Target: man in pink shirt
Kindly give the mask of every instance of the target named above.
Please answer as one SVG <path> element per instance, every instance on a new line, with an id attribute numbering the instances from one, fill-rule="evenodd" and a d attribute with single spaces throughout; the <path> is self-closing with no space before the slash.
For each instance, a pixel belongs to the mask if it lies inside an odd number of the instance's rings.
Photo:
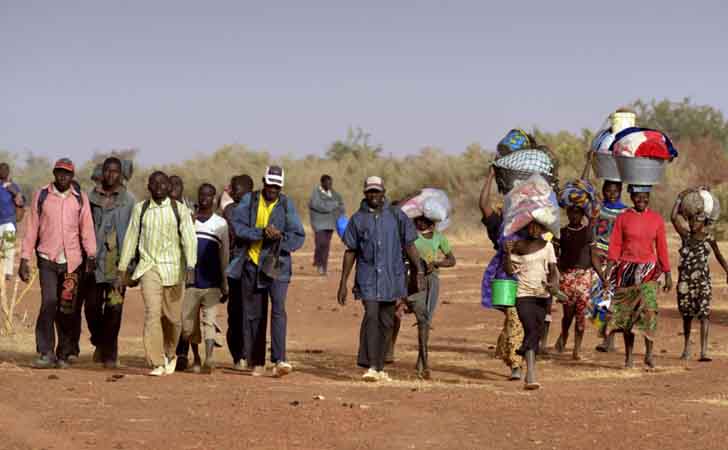
<path id="1" fill-rule="evenodd" d="M 73 339 L 74 305 L 77 295 L 80 271 L 94 272 L 97 246 L 88 197 L 73 182 L 75 168 L 70 159 L 62 158 L 56 162 L 53 173 L 56 180 L 34 194 L 26 224 L 25 236 L 23 241 L 19 275 L 24 282 L 30 281 L 30 269 L 29 262 L 34 252 L 37 260 L 41 290 L 41 306 L 36 324 L 36 345 L 39 356 L 33 363 L 34 368 L 68 368 L 68 357 L 73 354 Z M 58 346 L 56 347 L 56 330 L 58 334 Z"/>

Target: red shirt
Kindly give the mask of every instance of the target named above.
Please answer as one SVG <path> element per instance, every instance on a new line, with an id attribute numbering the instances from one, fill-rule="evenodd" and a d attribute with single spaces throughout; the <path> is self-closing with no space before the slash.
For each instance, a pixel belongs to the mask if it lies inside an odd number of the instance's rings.
<path id="1" fill-rule="evenodd" d="M 631 208 L 617 217 L 609 245 L 608 259 L 612 261 L 622 261 L 640 263 L 658 262 L 661 272 L 670 272 L 670 266 L 664 222 L 660 215 L 648 208 L 644 212 L 640 213 Z"/>

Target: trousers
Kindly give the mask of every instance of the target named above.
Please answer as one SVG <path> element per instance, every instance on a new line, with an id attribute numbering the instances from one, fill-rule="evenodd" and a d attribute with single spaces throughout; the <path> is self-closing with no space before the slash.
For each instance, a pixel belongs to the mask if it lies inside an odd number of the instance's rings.
<path id="1" fill-rule="evenodd" d="M 333 230 L 321 230 L 315 232 L 314 265 L 327 270 L 328 265 L 328 261 Z"/>
<path id="2" fill-rule="evenodd" d="M 388 302 L 370 301 L 364 300 L 362 302 L 365 312 L 361 323 L 357 363 L 360 367 L 367 368 L 372 368 L 379 371 L 383 370 L 388 341 L 387 337 L 391 335 L 394 324 L 395 308 L 396 302 Z"/>
<path id="3" fill-rule="evenodd" d="M 60 359 L 66 359 L 69 355 L 74 354 L 74 337 L 75 310 L 78 291 L 79 275 L 83 267 L 81 266 L 73 273 L 67 273 L 67 264 L 60 264 L 38 257 L 38 264 L 39 276 L 41 291 L 41 304 L 36 323 L 35 333 L 36 339 L 36 349 L 39 354 L 52 356 L 55 349 L 55 356 Z M 56 348 L 56 332 L 58 339 Z"/>
<path id="4" fill-rule="evenodd" d="M 184 282 L 180 281 L 176 286 L 163 286 L 159 272 L 155 269 L 149 269 L 141 278 L 140 286 L 144 303 L 144 334 L 143 339 L 147 363 L 152 367 L 156 367 L 165 365 L 165 357 L 173 357 L 176 352 L 176 348 L 181 332 L 181 311 L 184 292 Z"/>
<path id="5" fill-rule="evenodd" d="M 244 353 L 248 359 L 248 365 L 252 367 L 265 365 L 267 327 L 268 317 L 268 304 L 270 301 L 271 329 L 271 363 L 286 362 L 287 313 L 285 305 L 289 283 L 272 280 L 268 280 L 264 283 L 258 283 L 258 267 L 248 259 L 243 268 L 241 282 L 241 291 L 245 322 L 244 329 Z"/>
<path id="6" fill-rule="evenodd" d="M 516 352 L 519 356 L 524 356 L 526 352 L 530 350 L 537 351 L 544 328 L 544 323 L 549 303 L 549 298 L 531 297 L 517 297 L 516 307 L 519 319 L 524 329 L 524 337 L 521 346 Z"/>

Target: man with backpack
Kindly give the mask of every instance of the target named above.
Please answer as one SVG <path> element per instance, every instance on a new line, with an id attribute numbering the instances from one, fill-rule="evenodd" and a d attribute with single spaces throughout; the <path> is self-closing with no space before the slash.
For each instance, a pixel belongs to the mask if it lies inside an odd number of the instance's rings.
<path id="1" fill-rule="evenodd" d="M 71 159 L 62 158 L 55 163 L 53 173 L 56 180 L 37 192 L 33 196 L 22 249 L 19 276 L 26 283 L 31 279 L 29 261 L 35 251 L 37 260 L 41 290 L 41 306 L 36 325 L 36 346 L 39 356 L 33 363 L 34 368 L 68 368 L 68 359 L 74 352 L 73 332 L 74 324 L 74 312 L 81 272 L 85 255 L 85 270 L 92 273 L 95 269 L 96 241 L 88 197 L 82 192 L 73 180 L 75 169 Z M 58 334 L 58 345 L 54 352 L 56 344 L 56 330 Z"/>
<path id="2" fill-rule="evenodd" d="M 135 205 L 124 241 L 118 268 L 122 288 L 137 280 L 140 284 L 145 307 L 144 343 L 146 359 L 152 369 L 150 376 L 162 376 L 174 373 L 176 365 L 175 349 L 181 333 L 182 303 L 185 284 L 193 284 L 197 253 L 197 241 L 191 213 L 188 208 L 178 201 L 169 198 L 170 182 L 166 173 L 156 171 L 149 176 L 148 187 L 151 198 Z"/>
<path id="3" fill-rule="evenodd" d="M 111 156 L 103 162 L 99 183 L 88 193 L 95 230 L 97 247 L 97 261 L 95 273 L 86 275 L 77 308 L 76 327 L 76 345 L 80 337 L 81 319 L 81 305 L 82 299 L 91 342 L 95 347 L 93 358 L 94 362 L 103 363 L 104 367 L 111 369 L 118 367 L 118 337 L 121 323 L 125 290 L 121 288 L 117 270 L 123 244 L 136 200 L 133 194 L 127 190 L 123 183 L 123 163 L 116 157 Z"/>
<path id="4" fill-rule="evenodd" d="M 244 342 L 248 365 L 253 369 L 253 376 L 265 375 L 266 332 L 269 298 L 271 303 L 271 361 L 274 365 L 273 377 L 282 377 L 291 372 L 292 368 L 286 358 L 287 317 L 285 304 L 288 287 L 291 277 L 291 254 L 304 244 L 305 233 L 294 205 L 281 191 L 284 185 L 284 170 L 278 166 L 271 166 L 266 169 L 262 190 L 246 194 L 233 212 L 233 224 L 236 235 L 248 248 L 232 262 L 227 274 L 240 280 L 245 319 Z"/>
<path id="5" fill-rule="evenodd" d="M 364 183 L 364 198 L 358 211 L 352 215 L 343 237 L 346 248 L 337 299 L 339 304 L 345 305 L 347 298 L 347 282 L 356 261 L 355 285 L 353 291 L 355 298 L 361 300 L 365 310 L 360 329 L 360 340 L 357 364 L 361 367 L 367 369 L 362 378 L 367 382 L 390 381 L 384 369 L 387 336 L 391 336 L 396 306 L 396 302 L 407 298 L 408 290 L 403 253 L 410 262 L 410 293 L 423 289 L 425 271 L 415 245 L 417 233 L 413 223 L 400 209 L 393 206 L 385 199 L 385 189 L 382 179 L 377 176 L 369 176 Z"/>

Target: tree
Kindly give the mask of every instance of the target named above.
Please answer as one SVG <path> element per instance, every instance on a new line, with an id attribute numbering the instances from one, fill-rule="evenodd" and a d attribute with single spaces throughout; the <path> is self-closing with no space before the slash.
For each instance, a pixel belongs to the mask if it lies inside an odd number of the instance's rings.
<path id="1" fill-rule="evenodd" d="M 380 155 L 382 149 L 382 145 L 372 145 L 369 141 L 371 135 L 365 132 L 362 128 L 358 127 L 354 129 L 350 127 L 347 132 L 347 137 L 343 140 L 338 140 L 332 143 L 326 154 L 327 158 L 339 161 L 343 159 L 346 155 L 351 155 L 357 159 L 363 159 L 374 158 Z"/>
<path id="2" fill-rule="evenodd" d="M 645 102 L 641 100 L 637 100 L 632 104 L 637 114 L 638 125 L 666 132 L 673 142 L 689 139 L 695 142 L 705 138 L 710 138 L 719 143 L 728 152 L 728 122 L 721 111 L 711 106 L 693 104 L 688 97 L 679 102 L 673 102 L 666 100 Z"/>

